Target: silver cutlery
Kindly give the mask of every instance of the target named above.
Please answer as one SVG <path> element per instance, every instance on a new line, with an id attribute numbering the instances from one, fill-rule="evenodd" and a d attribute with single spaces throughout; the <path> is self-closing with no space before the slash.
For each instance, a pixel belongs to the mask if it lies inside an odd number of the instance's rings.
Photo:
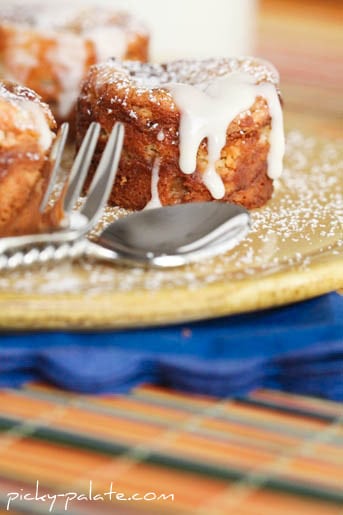
<path id="1" fill-rule="evenodd" d="M 123 124 L 116 124 L 110 136 L 82 207 L 75 211 L 73 209 L 84 184 L 100 133 L 100 124 L 93 123 L 89 128 L 73 164 L 67 183 L 63 191 L 63 206 L 68 222 L 66 227 L 50 233 L 4 238 L 0 239 L 0 270 L 13 269 L 18 267 L 84 257 L 126 265 L 162 268 L 176 267 L 195 262 L 221 254 L 233 248 L 247 235 L 250 227 L 250 215 L 246 209 L 232 204 L 212 202 L 185 204 L 142 211 L 113 222 L 98 237 L 88 240 L 85 236 L 95 226 L 102 214 L 114 182 L 118 166 L 123 143 L 124 129 Z M 41 211 L 45 210 L 52 191 L 57 181 L 59 169 L 67 137 L 68 125 L 64 124 L 61 128 L 59 136 L 51 153 L 51 159 L 54 163 L 49 186 L 41 205 Z"/>
<path id="2" fill-rule="evenodd" d="M 250 228 L 250 216 L 247 210 L 237 205 L 217 202 L 204 202 L 184 204 L 138 212 L 110 224 L 87 249 L 88 255 L 92 255 L 107 261 L 115 261 L 131 265 L 163 268 L 178 267 L 222 254 L 236 246 L 247 234 Z"/>
<path id="3" fill-rule="evenodd" d="M 55 254 L 64 256 L 65 252 L 69 245 L 77 245 L 84 236 L 95 226 L 102 214 L 109 197 L 117 171 L 124 138 L 124 126 L 119 123 L 115 125 L 108 140 L 107 144 L 93 178 L 87 195 L 81 209 L 73 210 L 74 205 L 83 187 L 100 132 L 100 125 L 94 122 L 89 128 L 73 164 L 71 171 L 62 189 L 61 197 L 55 202 L 63 201 L 65 220 L 60 229 L 51 232 L 0 238 L 0 269 L 9 268 L 15 268 L 21 265 L 30 265 L 38 261 L 55 260 Z M 40 208 L 43 212 L 47 205 L 48 197 L 57 181 L 58 171 L 64 150 L 67 137 L 68 127 L 66 123 L 62 128 L 52 151 L 54 164 L 48 188 L 49 194 L 43 198 Z"/>
<path id="4" fill-rule="evenodd" d="M 250 216 L 243 208 L 217 202 L 210 202 L 179 205 L 140 212 L 126 217 L 111 224 L 93 241 L 83 238 L 78 238 L 74 241 L 60 242 L 55 242 L 43 247 L 34 246 L 28 250 L 22 249 L 11 255 L 6 254 L 0 255 L 0 269 L 12 269 L 21 266 L 52 261 L 56 262 L 66 259 L 77 259 L 83 256 L 89 258 L 115 263 L 133 266 L 160 268 L 169 268 L 178 267 L 222 254 L 236 246 L 249 232 L 250 224 Z M 222 217 L 222 223 L 208 232 L 209 227 L 204 228 L 199 222 L 199 214 L 206 219 L 206 215 L 213 216 L 213 221 L 219 222 Z M 183 218 L 182 225 L 175 225 L 175 218 Z M 145 230 L 147 235 L 146 240 L 144 236 Z"/>

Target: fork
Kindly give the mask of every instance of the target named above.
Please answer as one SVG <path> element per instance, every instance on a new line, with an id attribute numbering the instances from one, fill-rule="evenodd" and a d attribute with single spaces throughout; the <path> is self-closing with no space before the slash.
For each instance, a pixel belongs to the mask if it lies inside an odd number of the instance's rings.
<path id="1" fill-rule="evenodd" d="M 84 237 L 98 222 L 109 197 L 116 175 L 123 144 L 124 134 L 124 126 L 120 123 L 115 124 L 95 173 L 83 206 L 77 211 L 73 211 L 74 206 L 83 188 L 100 133 L 101 128 L 99 123 L 93 122 L 89 127 L 72 166 L 69 176 L 62 188 L 62 192 L 56 202 L 62 202 L 63 212 L 67 221 L 67 225 L 53 232 L 2 238 L 0 242 L 0 270 L 9 269 L 14 269 L 20 266 L 64 259 L 66 257 L 76 257 L 83 254 L 88 241 Z M 52 192 L 57 182 L 59 171 L 66 144 L 69 127 L 66 122 L 61 127 L 50 155 L 50 161 L 54 163 L 52 170 L 49 184 L 40 206 L 40 211 L 44 213 Z"/>
<path id="2" fill-rule="evenodd" d="M 15 269 L 19 267 L 84 257 L 124 265 L 163 269 L 179 267 L 224 253 L 238 244 L 247 234 L 250 228 L 250 216 L 244 208 L 231 204 L 215 202 L 194 203 L 158 208 L 133 214 L 111 224 L 92 242 L 86 236 L 98 221 L 109 196 L 115 178 L 123 143 L 124 129 L 122 124 L 117 124 L 112 131 L 91 185 L 88 195 L 82 208 L 76 212 L 72 211 L 84 183 L 100 132 L 99 124 L 91 124 L 71 170 L 70 177 L 57 202 L 63 201 L 64 212 L 69 216 L 69 224 L 66 228 L 50 233 L 0 239 L 0 270 Z M 56 180 L 67 135 L 67 126 L 63 126 L 56 147 L 52 151 L 52 159 L 55 160 L 48 189 L 41 205 L 41 211 L 45 210 Z"/>

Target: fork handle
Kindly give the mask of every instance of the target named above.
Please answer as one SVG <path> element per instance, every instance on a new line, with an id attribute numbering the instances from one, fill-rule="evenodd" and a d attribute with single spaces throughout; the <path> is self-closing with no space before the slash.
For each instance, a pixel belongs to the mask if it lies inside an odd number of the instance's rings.
<path id="1" fill-rule="evenodd" d="M 28 250 L 23 249 L 11 254 L 7 253 L 0 254 L 0 271 L 13 270 L 22 267 L 31 266 L 37 264 L 44 264 L 52 262 L 59 262 L 68 259 L 76 259 L 87 254 L 87 248 L 91 242 L 85 239 L 81 239 L 74 242 L 55 246 L 52 244 L 43 248 L 35 247 Z"/>
<path id="2" fill-rule="evenodd" d="M 12 270 L 38 265 L 60 262 L 64 260 L 75 260 L 84 256 L 91 259 L 120 264 L 131 264 L 135 261 L 132 256 L 122 253 L 120 254 L 113 250 L 106 248 L 84 238 L 73 242 L 56 245 L 51 244 L 43 248 L 35 247 L 26 250 L 25 247 L 13 253 L 3 252 L 0 256 L 0 271 Z"/>
<path id="3" fill-rule="evenodd" d="M 117 251 L 110 249 L 84 238 L 72 242 L 56 245 L 51 244 L 42 248 L 36 246 L 30 249 L 25 250 L 25 247 L 13 253 L 3 252 L 0 256 L 0 271 L 13 270 L 21 268 L 29 267 L 33 265 L 41 265 L 51 263 L 57 263 L 67 259 L 72 261 L 84 257 L 105 262 L 115 263 L 120 265 L 144 267 L 148 266 L 152 267 L 156 266 L 149 255 L 139 255 L 123 250 Z M 178 264 L 184 264 L 183 262 Z"/>

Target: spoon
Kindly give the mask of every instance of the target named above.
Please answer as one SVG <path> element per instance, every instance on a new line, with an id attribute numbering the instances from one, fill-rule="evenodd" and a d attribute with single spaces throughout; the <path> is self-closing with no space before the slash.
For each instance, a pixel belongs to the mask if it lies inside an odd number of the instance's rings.
<path id="1" fill-rule="evenodd" d="M 87 249 L 85 253 L 105 260 L 116 261 L 132 265 L 148 266 L 162 268 L 181 266 L 223 253 L 237 245 L 247 234 L 250 228 L 250 216 L 247 210 L 237 205 L 218 202 L 202 202 L 185 204 L 142 211 L 128 216 L 109 225 Z"/>
<path id="2" fill-rule="evenodd" d="M 217 202 L 209 202 L 179 205 L 143 211 L 128 216 L 109 225 L 95 240 L 91 241 L 84 236 L 83 226 L 87 224 L 88 218 L 75 212 L 71 218 L 69 232 L 76 235 L 74 240 L 66 241 L 63 232 L 50 235 L 34 235 L 34 246 L 31 242 L 33 235 L 2 239 L 4 249 L 0 257 L 0 270 L 13 269 L 18 267 L 79 258 L 83 256 L 131 266 L 149 267 L 162 269 L 181 266 L 224 253 L 238 244 L 248 233 L 250 226 L 250 217 L 248 212 L 239 206 Z M 8 244 L 9 239 L 12 252 L 8 252 Z M 16 245 L 12 245 L 14 238 Z"/>

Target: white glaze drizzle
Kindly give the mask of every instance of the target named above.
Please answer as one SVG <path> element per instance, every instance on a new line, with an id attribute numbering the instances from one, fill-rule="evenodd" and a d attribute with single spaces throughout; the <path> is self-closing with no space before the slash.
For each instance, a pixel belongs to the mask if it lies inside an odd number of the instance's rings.
<path id="1" fill-rule="evenodd" d="M 225 187 L 222 179 L 216 170 L 216 161 L 220 158 L 221 150 L 225 146 L 227 129 L 231 122 L 241 113 L 248 110 L 254 103 L 256 98 L 260 96 L 266 99 L 272 120 L 270 138 L 270 150 L 268 158 L 268 175 L 273 179 L 280 177 L 282 170 L 282 163 L 285 147 L 282 110 L 275 85 L 268 82 L 256 83 L 256 79 L 250 73 L 234 72 L 228 76 L 219 78 L 210 83 L 193 86 L 189 84 L 169 84 L 165 87 L 170 91 L 176 104 L 181 111 L 180 130 L 180 168 L 183 173 L 190 174 L 195 172 L 197 164 L 197 154 L 200 143 L 207 137 L 208 157 L 208 163 L 207 168 L 203 174 L 203 181 L 214 199 L 222 199 L 225 194 Z"/>
<path id="2" fill-rule="evenodd" d="M 12 79 L 10 69 L 13 73 L 13 68 L 15 71 L 16 81 L 24 84 L 32 68 L 38 65 L 37 57 L 30 51 L 30 41 L 31 35 L 29 32 L 21 31 L 11 33 L 10 44 L 6 51 L 6 58 L 5 60 L 8 64 L 8 71 L 6 64 L 4 64 L 5 72 L 7 77 Z"/>
<path id="3" fill-rule="evenodd" d="M 80 36 L 65 32 L 60 32 L 56 34 L 56 46 L 49 52 L 48 56 L 49 60 L 53 62 L 56 70 L 61 90 L 59 97 L 58 113 L 61 118 L 65 118 L 69 115 L 79 93 L 80 87 L 84 74 L 84 66 L 87 58 L 85 40 Z"/>
<path id="4" fill-rule="evenodd" d="M 41 107 L 38 103 L 34 102 L 27 101 L 26 107 L 31 113 L 33 120 L 33 122 L 39 134 L 39 142 L 42 150 L 46 152 L 50 147 L 52 143 L 54 135 L 49 126 L 47 120 Z"/>
<path id="5" fill-rule="evenodd" d="M 156 158 L 152 169 L 151 180 L 151 199 L 147 204 L 144 209 L 145 210 L 157 208 L 162 206 L 159 196 L 158 188 L 159 178 L 159 174 L 161 162 L 160 158 Z"/>
<path id="6" fill-rule="evenodd" d="M 281 177 L 283 169 L 283 160 L 285 153 L 286 146 L 285 139 L 282 108 L 276 88 L 271 83 L 262 83 L 257 86 L 261 96 L 267 101 L 270 115 L 271 117 L 271 130 L 269 136 L 269 141 L 270 147 L 268 157 L 268 175 L 271 179 L 275 180 Z"/>
<path id="7" fill-rule="evenodd" d="M 127 37 L 124 28 L 112 26 L 96 26 L 84 32 L 85 37 L 94 44 L 96 54 L 97 62 L 101 62 L 106 60 L 111 57 L 124 58 L 127 50 Z"/>
<path id="8" fill-rule="evenodd" d="M 42 152 L 46 152 L 50 147 L 55 136 L 54 132 L 50 128 L 47 107 L 39 101 L 38 96 L 35 96 L 32 92 L 30 97 L 25 96 L 30 91 L 17 85 L 13 90 L 7 88 L 5 84 L 0 81 L 0 102 L 10 105 L 10 117 L 13 117 L 13 124 L 20 131 L 32 131 L 38 134 L 38 142 L 41 148 Z"/>
<path id="9" fill-rule="evenodd" d="M 14 100 L 19 109 L 16 124 L 20 129 L 32 129 L 39 135 L 39 144 L 43 152 L 48 151 L 52 143 L 54 137 L 54 133 L 50 129 L 49 125 L 43 110 L 39 103 L 23 98 Z"/>

